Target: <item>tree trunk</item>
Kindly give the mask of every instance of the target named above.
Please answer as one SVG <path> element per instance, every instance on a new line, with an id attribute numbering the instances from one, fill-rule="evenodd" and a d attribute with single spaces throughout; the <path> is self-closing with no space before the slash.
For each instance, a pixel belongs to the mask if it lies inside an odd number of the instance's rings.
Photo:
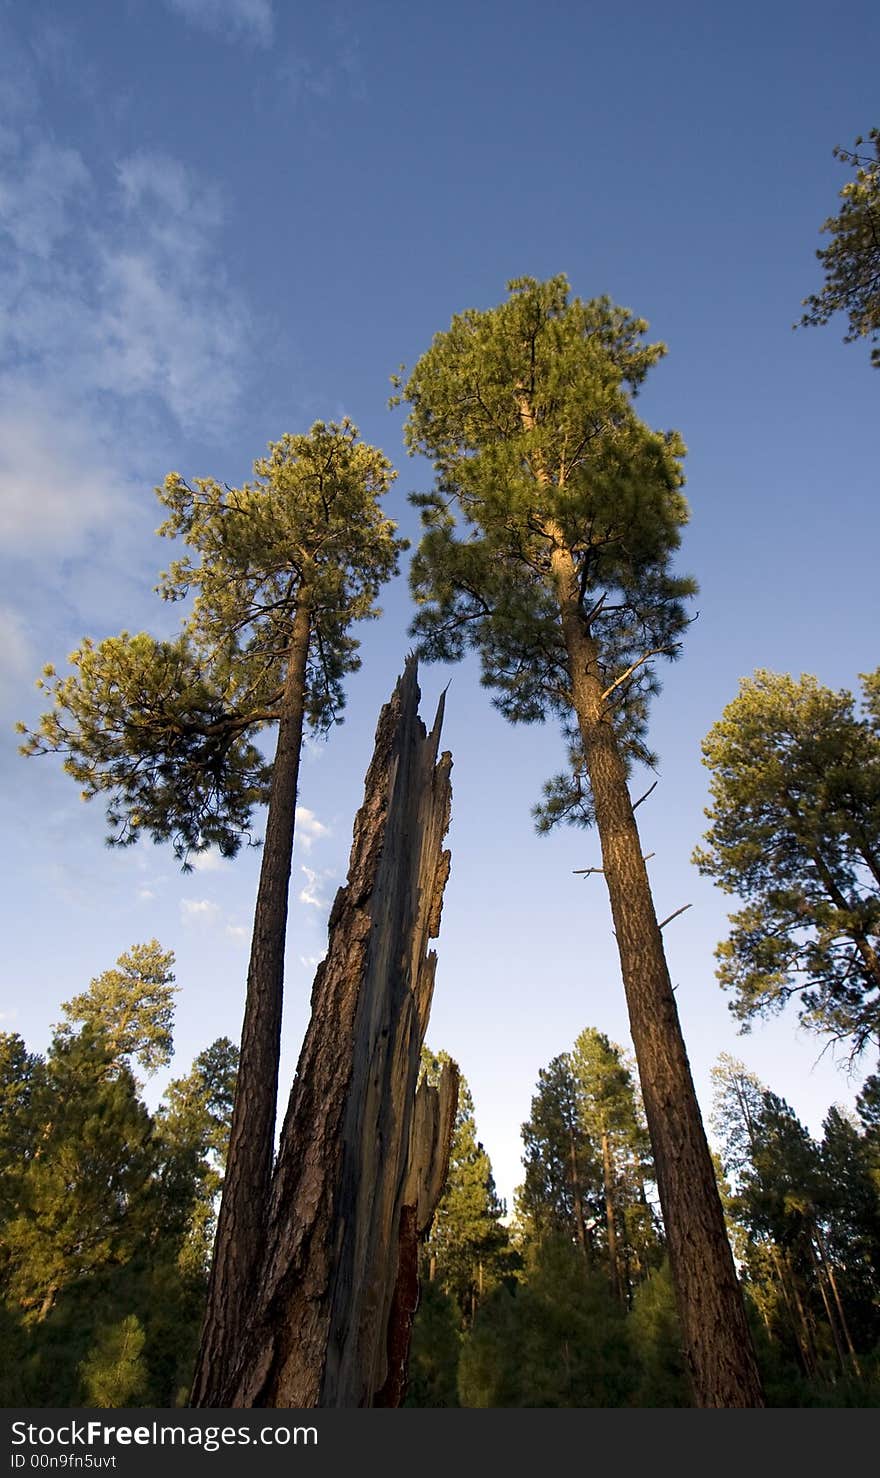
<path id="1" fill-rule="evenodd" d="M 827 1321 L 830 1329 L 842 1374 L 847 1375 L 847 1358 L 842 1338 L 826 1287 L 826 1279 L 814 1245 L 810 1230 L 808 1227 L 806 1241 L 807 1247 L 826 1314 Z"/>
<path id="2" fill-rule="evenodd" d="M 256 1268 L 264 1243 L 275 1134 L 287 917 L 299 768 L 303 733 L 306 669 L 310 636 L 310 614 L 305 600 L 300 600 L 293 620 L 271 786 L 254 921 L 240 1053 L 228 1151 L 204 1321 L 191 1398 L 192 1406 L 220 1406 L 221 1374 L 236 1356 L 254 1297 Z"/>
<path id="3" fill-rule="evenodd" d="M 805 1307 L 798 1280 L 798 1275 L 790 1255 L 786 1255 L 785 1261 L 789 1271 L 792 1292 L 803 1333 L 804 1348 L 808 1351 L 813 1374 L 818 1375 L 820 1368 L 820 1359 L 815 1337 L 815 1323 L 810 1313 L 809 1317 Z"/>
<path id="4" fill-rule="evenodd" d="M 585 1261 L 590 1262 L 583 1202 L 583 1195 L 577 1159 L 575 1140 L 573 1132 L 570 1127 L 569 1132 L 570 1156 L 572 1183 L 572 1189 L 577 1238 Z"/>
<path id="5" fill-rule="evenodd" d="M 615 1219 L 614 1194 L 614 1171 L 610 1144 L 607 1132 L 603 1128 L 601 1136 L 604 1190 L 610 1280 L 613 1292 L 618 1301 L 622 1303 L 624 1299 L 620 1268 Z"/>
<path id="6" fill-rule="evenodd" d="M 825 1241 L 819 1228 L 815 1225 L 814 1232 L 822 1262 L 826 1270 L 849 1354 L 856 1375 L 861 1379 L 862 1373 L 857 1354 L 851 1336 L 843 1305 L 835 1276 L 833 1263 L 828 1253 Z"/>
<path id="7" fill-rule="evenodd" d="M 436 957 L 426 946 L 437 935 L 450 854 L 440 849 L 450 814 L 450 757 L 437 758 L 443 702 L 430 736 L 419 719 L 415 659 L 411 659 L 380 719 L 364 802 L 357 816 L 347 884 L 338 893 L 330 915 L 328 952 L 314 979 L 311 1014 L 283 1129 L 267 1218 L 260 1230 L 259 1247 L 265 1249 L 244 1341 L 234 1360 L 214 1375 L 221 1405 L 243 1407 L 348 1407 L 397 1404 L 402 1396 L 410 1328 L 417 1287 L 417 1241 L 426 1231 L 445 1179 L 455 1113 L 457 1072 L 446 1072 L 437 1089 L 416 1083 L 433 988 Z"/>
<path id="8" fill-rule="evenodd" d="M 646 1116 L 648 1123 L 686 1357 L 698 1407 L 761 1407 L 765 1403 L 711 1159 L 694 1088 L 627 782 L 626 770 L 605 698 L 597 645 L 582 613 L 579 574 L 561 528 L 551 519 L 542 522 L 551 546 L 550 569 L 556 589 L 571 686 L 571 702 L 578 721 L 591 788 Z M 521 421 L 527 431 L 535 428 L 535 417 L 523 384 L 515 390 Z M 549 488 L 551 479 L 538 459 L 532 466 L 538 485 Z"/>
<path id="9" fill-rule="evenodd" d="M 782 1293 L 804 1374 L 809 1380 L 815 1373 L 815 1364 L 809 1341 L 809 1331 L 804 1320 L 802 1307 L 800 1311 L 800 1320 L 796 1315 L 796 1307 L 785 1276 L 785 1269 L 776 1244 L 771 1241 L 769 1245 L 771 1257 L 779 1286 Z"/>
<path id="10" fill-rule="evenodd" d="M 624 983 L 686 1351 L 697 1405 L 708 1407 L 751 1407 L 765 1404 L 724 1221 L 723 1212 L 685 1048 L 627 782 L 626 771 L 605 699 L 597 647 L 581 614 L 579 584 L 573 558 L 557 529 L 550 530 L 555 542 L 551 557 L 569 666 L 572 694 L 588 769 Z"/>

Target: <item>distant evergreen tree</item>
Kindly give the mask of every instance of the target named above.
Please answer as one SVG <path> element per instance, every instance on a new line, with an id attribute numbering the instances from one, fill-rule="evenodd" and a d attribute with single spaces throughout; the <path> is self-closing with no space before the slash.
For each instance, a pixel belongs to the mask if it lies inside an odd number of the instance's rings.
<path id="1" fill-rule="evenodd" d="M 132 1057 L 149 1067 L 151 1049 L 171 1050 L 170 956 L 153 943 L 121 957 L 124 990 L 108 991 L 110 972 L 98 978 L 101 986 L 72 999 L 69 1015 L 85 1024 L 76 1032 L 69 1021 L 56 1029 L 46 1060 L 28 1051 L 20 1036 L 0 1035 L 0 1284 L 6 1303 L 0 1307 L 0 1336 L 11 1363 L 0 1382 L 0 1405 L 148 1404 L 167 1407 L 186 1399 L 203 1317 L 214 1210 L 222 1177 L 238 1053 L 228 1038 L 220 1038 L 196 1058 L 189 1073 L 171 1082 L 158 1114 L 149 1115 L 128 1062 Z M 140 970 L 124 969 L 142 950 Z M 138 999 L 134 978 L 144 981 L 144 1000 Z"/>
<path id="2" fill-rule="evenodd" d="M 147 1369 L 142 1355 L 145 1339 L 143 1328 L 135 1315 L 130 1315 L 117 1324 L 100 1327 L 95 1345 L 80 1367 L 83 1391 L 83 1405 L 88 1407 L 109 1408 L 137 1406 L 147 1390 Z"/>
<path id="3" fill-rule="evenodd" d="M 595 1229 L 603 1210 L 598 1190 L 602 1175 L 596 1145 L 587 1131 L 580 1109 L 580 1097 L 570 1054 L 560 1054 L 539 1072 L 536 1094 L 532 1097 L 530 1118 L 522 1127 L 525 1178 L 515 1197 L 519 1222 L 528 1237 L 539 1239 L 549 1234 L 569 1234 L 589 1261 L 595 1256 Z"/>
<path id="4" fill-rule="evenodd" d="M 617 1407 L 631 1404 L 638 1377 L 624 1312 L 611 1293 L 605 1276 L 589 1271 L 578 1248 L 568 1238 L 549 1238 L 528 1252 L 524 1280 L 512 1290 L 500 1286 L 487 1300 L 473 1329 L 463 1343 L 459 1368 L 460 1404 L 470 1407 Z"/>
<path id="5" fill-rule="evenodd" d="M 559 1232 L 566 1235 L 579 1246 L 588 1264 L 603 1263 L 616 1297 L 628 1304 L 634 1285 L 662 1260 L 662 1244 L 645 1189 L 655 1179 L 648 1136 L 634 1079 L 620 1049 L 595 1029 L 586 1029 L 579 1037 L 572 1052 L 559 1055 L 540 1073 L 529 1120 L 522 1126 L 525 1177 L 517 1193 L 517 1212 L 522 1232 L 529 1241 Z"/>
<path id="6" fill-rule="evenodd" d="M 807 311 L 796 326 L 826 324 L 835 313 L 846 312 L 849 326 L 843 341 L 850 342 L 867 338 L 874 342 L 870 360 L 880 368 L 880 243 L 880 128 L 871 128 L 867 147 L 863 138 L 857 137 L 852 150 L 836 146 L 832 153 L 843 163 L 851 167 L 855 173 L 840 190 L 841 206 L 837 215 L 827 218 L 820 230 L 831 236 L 828 246 L 817 250 L 816 255 L 823 266 L 825 281 L 820 292 L 803 300 Z"/>
<path id="7" fill-rule="evenodd" d="M 641 1407 L 684 1407 L 692 1405 L 692 1397 L 675 1299 L 668 1262 L 664 1263 L 639 1284 L 634 1294 L 633 1305 L 628 1327 L 634 1350 L 637 1354 L 641 1375 L 634 1405 Z"/>
<path id="8" fill-rule="evenodd" d="M 718 946 L 719 980 L 733 994 L 732 1011 L 744 1023 L 774 1013 L 795 999 L 803 1026 L 851 1045 L 855 1054 L 880 1035 L 880 672 L 863 677 L 863 714 L 858 715 L 851 693 L 826 689 L 812 676 L 793 677 L 760 669 L 747 680 L 703 742 L 704 762 L 711 773 L 710 829 L 693 857 L 701 871 L 746 902 L 731 918 L 731 935 Z"/>
<path id="9" fill-rule="evenodd" d="M 625 1061 L 622 1049 L 592 1027 L 578 1035 L 571 1058 L 581 1127 L 595 1148 L 600 1171 L 601 1223 L 604 1229 L 604 1252 L 612 1288 L 619 1299 L 628 1303 L 634 1287 L 662 1257 L 661 1243 L 646 1192 L 646 1183 L 655 1181 L 649 1136 L 632 1071 Z"/>
<path id="10" fill-rule="evenodd" d="M 877 1336 L 877 1205 L 864 1144 L 854 1126 L 833 1109 L 826 1120 L 823 1144 L 816 1144 L 789 1106 L 732 1058 L 724 1057 L 715 1071 L 716 1091 L 715 1123 L 733 1188 L 728 1205 L 744 1236 L 740 1248 L 755 1304 L 771 1339 L 797 1358 L 806 1381 L 814 1386 L 862 1380 L 866 1369 L 859 1353 L 869 1350 Z"/>
<path id="11" fill-rule="evenodd" d="M 9 1294 L 38 1319 L 45 1318 L 59 1293 L 72 1283 L 131 1257 L 149 1236 L 150 1183 L 157 1164 L 150 1117 L 138 1098 L 136 1083 L 126 1067 L 116 1068 L 110 1044 L 103 1033 L 88 1024 L 76 1035 L 57 1035 L 46 1060 L 45 1121 L 38 1130 L 38 1138 L 21 1182 L 19 1204 L 4 1230 L 10 1265 Z"/>
<path id="12" fill-rule="evenodd" d="M 173 1047 L 174 985 L 174 952 L 162 950 L 157 940 L 135 945 L 119 957 L 114 968 L 105 971 L 91 981 L 89 988 L 61 1006 L 69 1023 L 82 1022 L 103 1033 L 114 1069 L 124 1064 L 133 1069 L 135 1059 L 149 1075 L 170 1061 Z M 67 1033 L 71 1028 L 65 1025 L 60 1031 Z"/>
<path id="13" fill-rule="evenodd" d="M 46 1077 L 44 1060 L 38 1055 L 29 1051 L 20 1034 L 0 1032 L 0 1286 L 5 1275 L 4 1269 L 8 1255 L 5 1250 L 4 1228 L 20 1202 L 22 1180 L 37 1143 L 37 1129 L 41 1112 L 40 1101 L 45 1093 Z"/>
<path id="14" fill-rule="evenodd" d="M 463 1325 L 471 1325 L 481 1301 L 510 1267 L 509 1235 L 502 1221 L 506 1209 L 496 1192 L 489 1156 L 477 1138 L 473 1099 L 463 1075 L 459 1083 L 459 1096 L 446 1187 L 437 1208 L 424 1250 L 423 1269 L 428 1281 L 435 1281 L 456 1300 Z M 435 1074 L 443 1057 L 425 1052 L 422 1058 L 429 1075 Z"/>
<path id="15" fill-rule="evenodd" d="M 195 1058 L 190 1073 L 169 1083 L 155 1123 L 163 1157 L 163 1177 L 168 1201 L 185 1214 L 186 1238 L 181 1254 L 188 1268 L 195 1275 L 207 1273 L 216 1225 L 216 1202 L 221 1189 L 231 1122 L 239 1051 L 228 1037 L 220 1037 Z"/>
<path id="16" fill-rule="evenodd" d="M 407 1391 L 404 1405 L 408 1407 L 455 1407 L 459 1405 L 457 1390 L 458 1366 L 462 1337 L 460 1308 L 455 1299 L 443 1290 L 437 1281 L 423 1280 L 419 1305 L 413 1328 L 409 1357 Z"/>

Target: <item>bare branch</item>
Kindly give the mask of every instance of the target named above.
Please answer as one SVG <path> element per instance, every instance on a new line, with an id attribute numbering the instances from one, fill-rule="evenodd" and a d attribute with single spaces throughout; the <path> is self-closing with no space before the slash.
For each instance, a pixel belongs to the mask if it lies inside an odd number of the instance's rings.
<path id="1" fill-rule="evenodd" d="M 603 592 L 599 599 L 588 613 L 583 618 L 586 625 L 589 626 L 592 621 L 600 612 L 605 604 L 607 597 L 607 592 Z"/>
<path id="2" fill-rule="evenodd" d="M 665 918 L 657 927 L 662 930 L 663 927 L 691 907 L 693 905 L 689 903 L 684 905 Z"/>
<path id="3" fill-rule="evenodd" d="M 656 787 L 659 781 L 655 780 L 649 788 L 631 807 L 633 812 L 643 801 L 647 799 Z"/>
<path id="4" fill-rule="evenodd" d="M 672 649 L 668 647 L 660 647 L 647 652 L 634 663 L 623 673 L 602 693 L 600 701 L 607 699 L 613 691 L 628 679 L 640 667 L 654 656 L 668 654 Z"/>

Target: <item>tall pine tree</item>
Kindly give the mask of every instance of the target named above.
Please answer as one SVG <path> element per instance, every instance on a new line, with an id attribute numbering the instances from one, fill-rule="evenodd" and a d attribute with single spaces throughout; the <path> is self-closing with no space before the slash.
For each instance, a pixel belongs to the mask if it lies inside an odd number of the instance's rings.
<path id="1" fill-rule="evenodd" d="M 801 1022 L 808 1028 L 849 1043 L 856 1054 L 870 1041 L 880 1044 L 880 706 L 880 672 L 865 678 L 864 714 L 858 715 L 851 693 L 826 689 L 815 679 L 760 670 L 747 679 L 703 742 L 703 758 L 711 774 L 710 827 L 693 860 L 727 892 L 739 895 L 746 905 L 731 917 L 731 935 L 718 948 L 720 983 L 733 993 L 732 1011 L 743 1022 L 780 1010 L 789 1000 L 797 1001 Z"/>
<path id="2" fill-rule="evenodd" d="M 598 829 L 682 1322 L 699 1403 L 710 1406 L 753 1406 L 763 1400 L 708 1148 L 688 1063 L 627 780 L 628 762 L 644 758 L 647 709 L 657 658 L 676 656 L 687 621 L 684 602 L 695 586 L 670 568 L 688 512 L 681 492 L 683 444 L 675 432 L 654 432 L 635 415 L 630 397 L 665 350 L 642 340 L 646 324 L 604 298 L 582 303 L 559 276 L 543 283 L 525 277 L 512 283 L 509 300 L 493 310 L 461 313 L 432 343 L 398 391 L 410 408 L 405 434 L 410 451 L 430 457 L 436 472 L 435 491 L 418 497 L 425 530 L 412 566 L 411 584 L 419 609 L 413 628 L 424 656 L 453 661 L 474 646 L 498 707 L 510 720 L 532 722 L 553 714 L 570 738 L 573 773 L 550 786 L 544 817 L 595 820 Z"/>
<path id="3" fill-rule="evenodd" d="M 322 732 L 337 719 L 344 702 L 343 678 L 358 666 L 352 623 L 376 616 L 377 590 L 395 571 L 402 542 L 379 506 L 395 475 L 382 453 L 360 441 L 356 428 L 347 421 L 316 424 L 307 435 L 285 435 L 254 463 L 254 479 L 235 489 L 208 477 L 190 484 L 173 472 L 156 492 L 168 515 L 159 533 L 182 539 L 190 551 L 164 574 L 160 589 L 168 601 L 195 597 L 180 636 L 170 641 L 125 633 L 96 645 L 87 639 L 71 658 L 73 673 L 63 679 L 45 671 L 54 705 L 23 745 L 24 753 L 60 752 L 86 798 L 107 795 L 111 844 L 127 846 L 143 834 L 171 843 L 182 860 L 212 844 L 231 857 L 247 835 L 254 806 L 269 804 L 250 956 L 235 1106 L 213 1264 L 202 1370 L 221 1350 L 234 1348 L 246 1314 L 264 1226 L 274 1140 L 288 897 L 300 755 L 305 723 Z M 255 742 L 262 729 L 278 726 L 274 760 L 269 764 Z"/>

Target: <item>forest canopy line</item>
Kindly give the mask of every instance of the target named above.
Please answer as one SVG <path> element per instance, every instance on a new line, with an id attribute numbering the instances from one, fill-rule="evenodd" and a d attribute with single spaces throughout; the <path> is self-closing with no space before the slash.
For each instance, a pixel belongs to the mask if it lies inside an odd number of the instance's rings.
<path id="1" fill-rule="evenodd" d="M 158 1069 L 156 1042 L 169 1057 L 173 1043 L 173 954 L 153 942 L 135 945 L 63 1008 L 70 1019 L 56 1027 L 46 1055 L 31 1051 L 17 1033 L 0 1033 L 0 1272 L 4 1357 L 0 1401 L 7 1406 L 171 1406 L 185 1403 L 202 1318 L 232 1111 L 238 1052 L 230 1040 L 222 1036 L 197 1055 L 187 1074 L 171 1079 L 155 1112 L 147 1110 L 131 1062 L 139 1061 L 150 1075 Z"/>
<path id="2" fill-rule="evenodd" d="M 190 1072 L 168 1084 L 158 1110 L 148 1113 L 124 1057 L 113 1051 L 111 1033 L 120 1016 L 108 1014 L 98 979 L 82 996 L 79 1033 L 58 1029 L 45 1056 L 30 1051 L 16 1034 L 0 1034 L 0 1268 L 4 1359 L 0 1398 L 5 1405 L 173 1406 L 186 1403 L 206 1292 L 216 1202 L 229 1130 L 237 1052 L 222 1038 L 196 1057 Z M 693 1404 L 641 1106 L 624 1052 L 590 1027 L 541 1071 L 524 1133 L 523 1181 L 512 1218 L 498 1198 L 467 1083 L 462 1084 L 447 1186 L 421 1254 L 422 1295 L 412 1338 L 407 1406 L 687 1406 Z M 818 1141 L 806 1131 L 788 1105 L 737 1060 L 723 1055 L 718 1062 L 713 1127 L 719 1148 L 718 1171 L 769 1405 L 875 1405 L 879 1397 L 880 1146 L 876 1083 L 863 1094 L 858 1120 L 830 1108 Z M 423 1069 L 434 1081 L 447 1054 L 423 1051 Z M 146 1028 L 156 1017 L 147 977 L 139 1017 Z"/>

